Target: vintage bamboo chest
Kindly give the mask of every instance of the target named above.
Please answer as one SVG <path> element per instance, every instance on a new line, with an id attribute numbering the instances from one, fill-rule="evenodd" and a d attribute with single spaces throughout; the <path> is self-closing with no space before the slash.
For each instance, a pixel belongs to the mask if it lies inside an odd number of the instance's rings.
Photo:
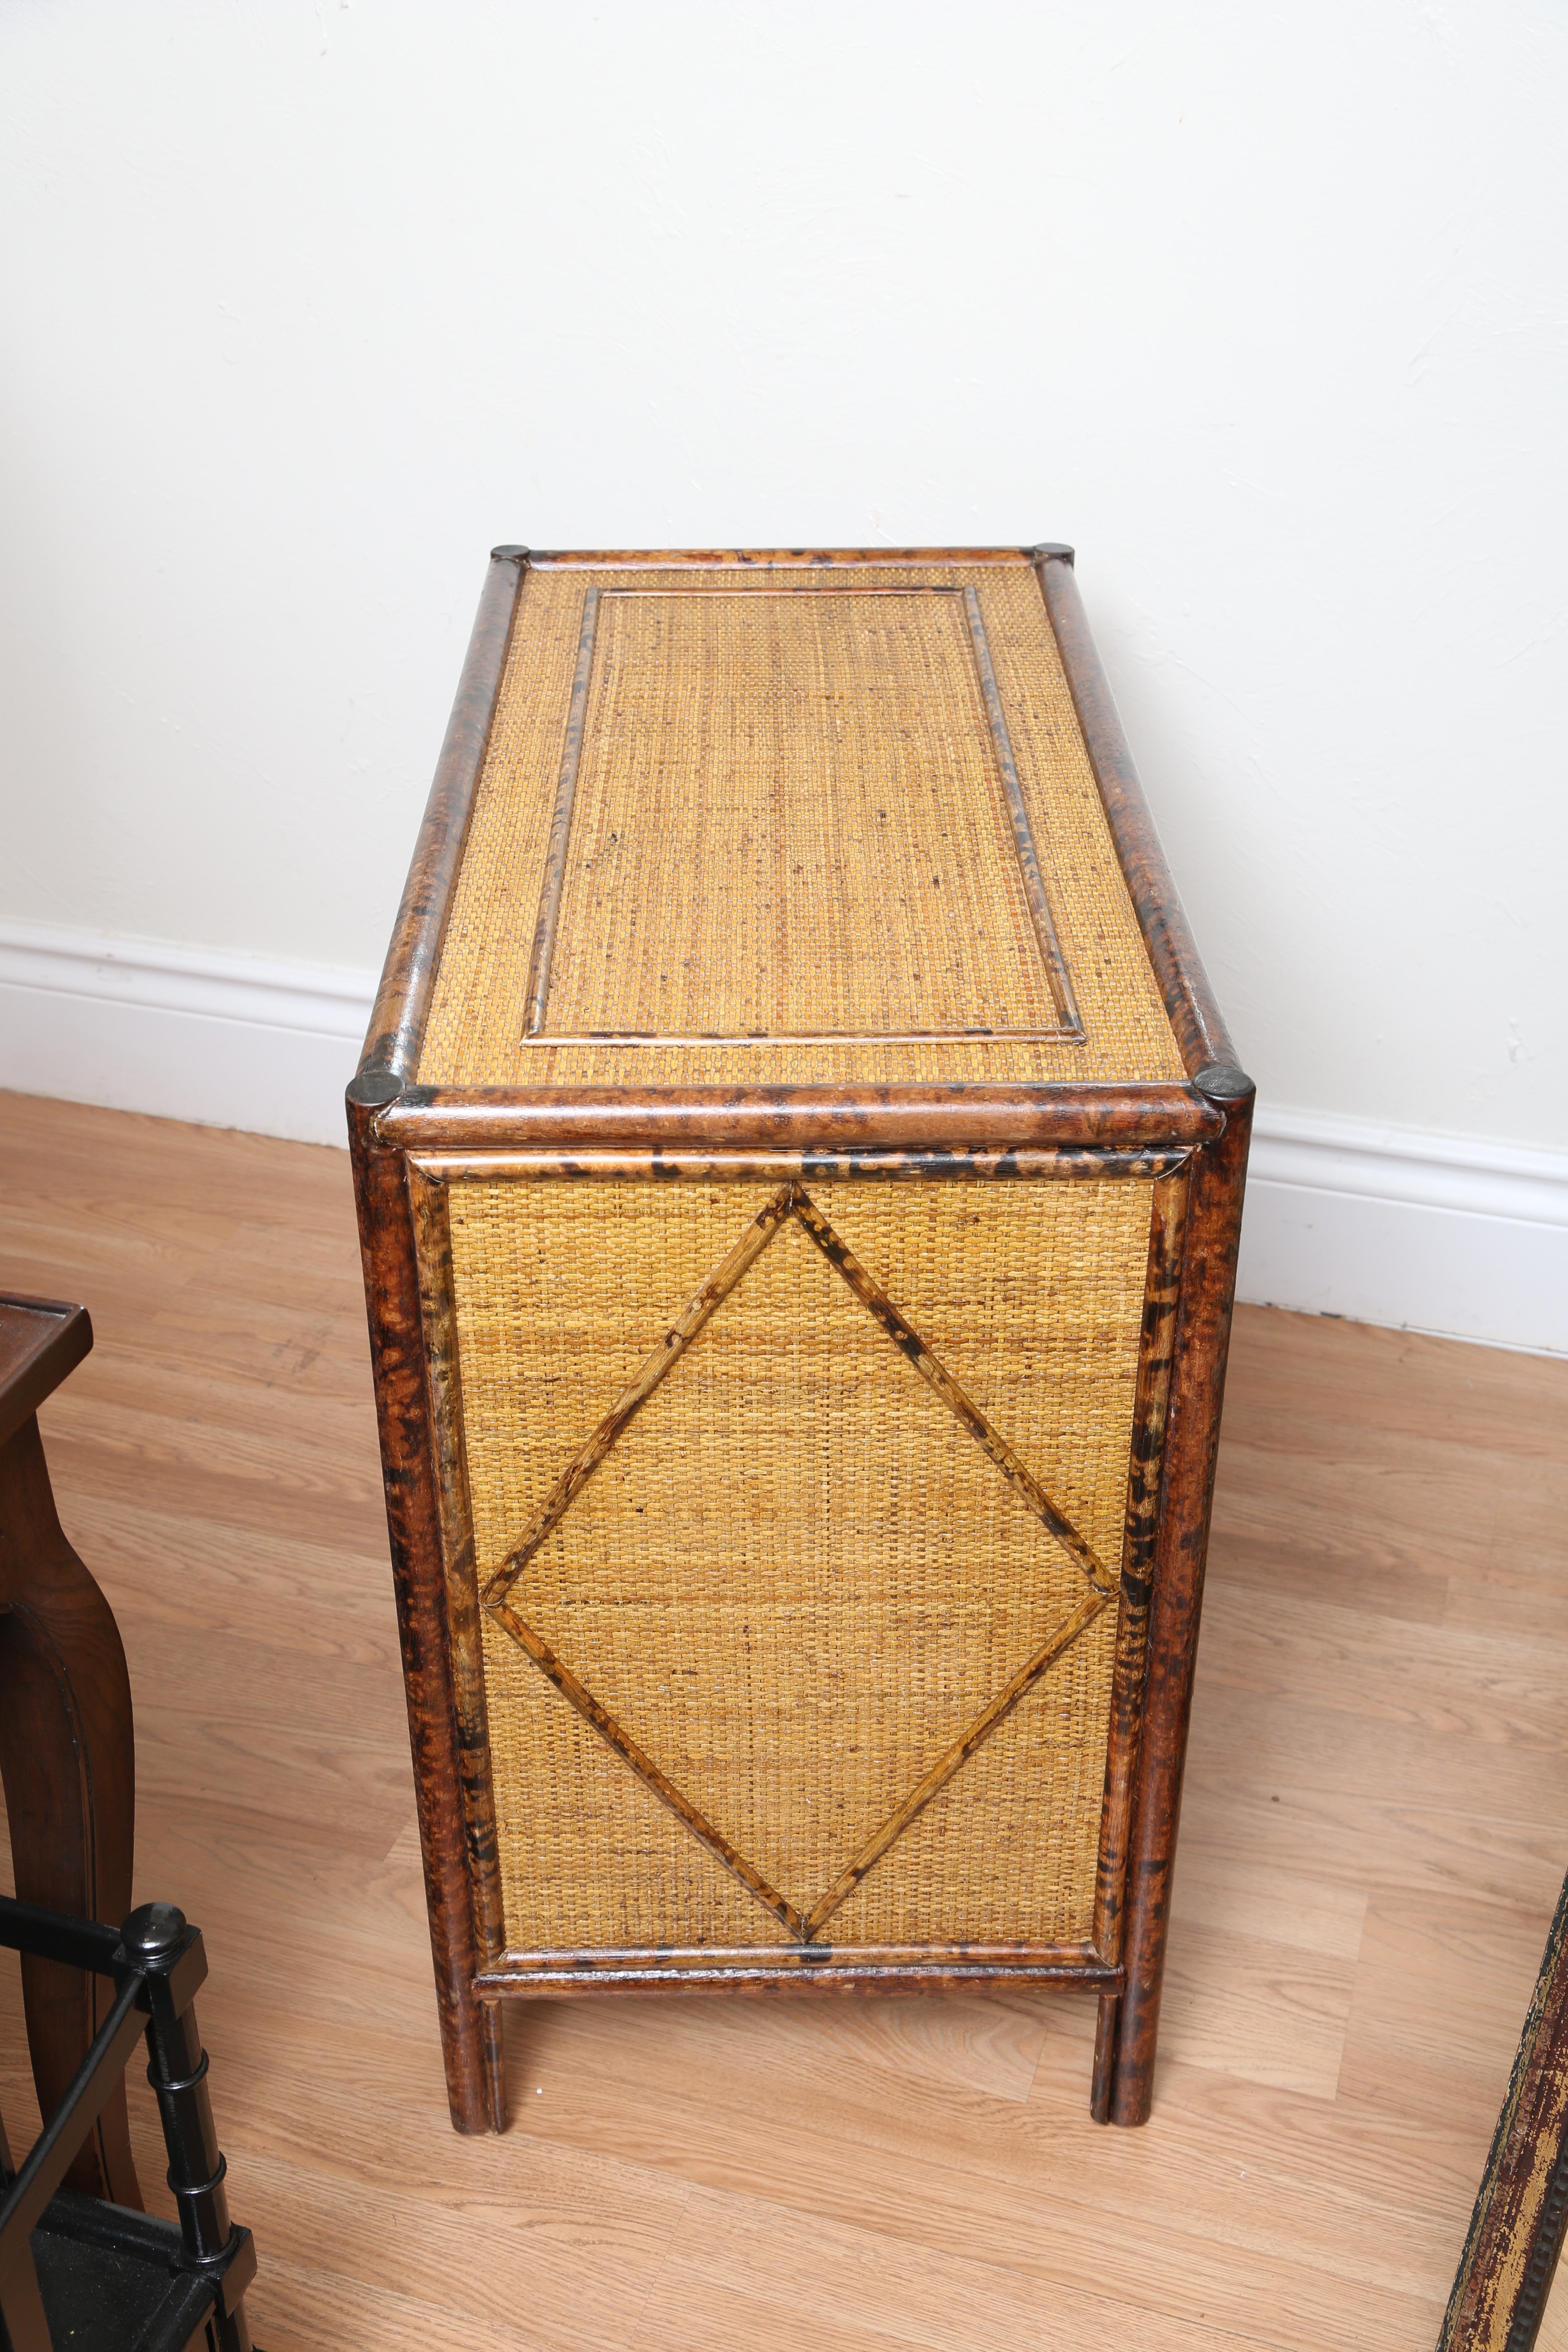
<path id="1" fill-rule="evenodd" d="M 516 1993 L 1041 1984 L 1099 1995 L 1093 2114 L 1136 2124 L 1148 2105 L 1251 1103 L 1171 887 L 1079 605 L 1068 549 L 600 555 L 496 551 L 349 1110 L 433 1945 L 453 2116 L 464 2130 L 503 2123 L 499 2001 Z"/>

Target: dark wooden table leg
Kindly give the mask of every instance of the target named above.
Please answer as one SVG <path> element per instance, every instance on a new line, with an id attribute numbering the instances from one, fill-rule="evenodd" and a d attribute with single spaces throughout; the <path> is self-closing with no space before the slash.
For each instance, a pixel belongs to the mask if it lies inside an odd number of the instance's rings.
<path id="1" fill-rule="evenodd" d="M 6 1795 L 18 1898 L 66 1913 L 117 1925 L 132 1908 L 135 1754 L 130 1688 L 122 1643 L 110 1605 L 59 1528 L 36 1417 L 29 1415 L 0 1447 L 0 1771 Z M 111 1980 L 26 1957 L 22 1963 L 27 2034 L 40 2105 L 46 2119 L 65 2090 L 114 1997 Z M 124 2086 L 121 2083 L 68 2175 L 68 2187 L 140 2210 L 142 2201 L 129 2144 Z"/>

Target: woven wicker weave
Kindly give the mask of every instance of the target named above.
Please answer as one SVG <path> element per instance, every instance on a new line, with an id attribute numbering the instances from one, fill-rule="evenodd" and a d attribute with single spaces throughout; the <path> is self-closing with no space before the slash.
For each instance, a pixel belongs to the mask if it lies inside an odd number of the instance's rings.
<path id="1" fill-rule="evenodd" d="M 801 1229 L 786 1221 L 516 1576 L 510 1603 L 704 1817 L 803 1913 L 1086 1591 L 1084 1567 L 1054 1538 Z M 1142 1184 L 821 1183 L 809 1200 L 1104 1562 L 1119 1560 L 1150 1216 Z M 647 1356 L 768 1201 L 770 1185 L 465 1181 L 451 1187 L 450 1225 L 469 1481 L 481 1590 L 506 1564 L 550 1490 Z M 520 1950 L 777 1943 L 785 1932 L 580 1719 L 503 1628 L 486 1617 L 486 1674 L 508 1943 Z M 832 1942 L 1058 1941 L 1088 1937 L 1092 1916 L 1114 1617 L 1108 1611 L 1082 1633 L 834 1915 Z"/>
<path id="2" fill-rule="evenodd" d="M 527 576 L 418 1067 L 421 1083 L 455 1086 L 642 1085 L 972 1078 L 1179 1081 L 1184 1076 L 1113 849 L 1035 575 L 1018 566 L 856 568 L 853 583 L 820 572 L 781 586 L 778 573 L 548 569 Z M 1085 1034 L 1064 1039 L 1026 907 L 964 607 L 972 591 Z M 582 1044 L 525 1043 L 531 962 L 589 595 L 600 600 L 584 692 L 581 747 L 543 1035 L 583 1037 Z M 700 1041 L 608 1045 L 589 1036 L 606 1030 Z M 940 1032 L 932 1043 L 836 1042 L 895 1038 Z M 780 1043 L 715 1044 L 761 1031 Z"/>
<path id="3" fill-rule="evenodd" d="M 647 595 L 607 600 L 601 621 L 547 1025 L 557 1033 L 900 1034 L 913 1030 L 1057 1029 L 1059 1020 L 1028 916 L 1005 809 L 987 759 L 988 737 L 962 604 L 948 592 Z"/>

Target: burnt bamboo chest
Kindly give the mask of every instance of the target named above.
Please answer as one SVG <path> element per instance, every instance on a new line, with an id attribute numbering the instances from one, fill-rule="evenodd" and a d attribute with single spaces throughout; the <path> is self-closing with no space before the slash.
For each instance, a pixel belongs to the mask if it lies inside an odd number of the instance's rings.
<path id="1" fill-rule="evenodd" d="M 1251 1106 L 1169 879 L 1080 607 L 1068 549 L 551 555 L 496 550 L 349 1109 L 437 1985 L 453 2119 L 468 2131 L 504 2123 L 500 2003 L 513 1995 L 1040 1985 L 1099 1997 L 1091 2112 L 1130 2125 L 1147 2116 Z"/>

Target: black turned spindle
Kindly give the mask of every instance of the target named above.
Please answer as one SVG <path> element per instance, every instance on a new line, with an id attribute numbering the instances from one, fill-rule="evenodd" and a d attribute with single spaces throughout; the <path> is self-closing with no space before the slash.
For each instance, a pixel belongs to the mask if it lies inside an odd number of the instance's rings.
<path id="1" fill-rule="evenodd" d="M 176 2199 L 185 2254 L 194 2264 L 220 2262 L 232 2236 L 225 2188 L 226 2162 L 217 2145 L 207 2085 L 208 2060 L 200 2043 L 193 1996 L 208 1973 L 199 1929 L 191 1928 L 176 1906 L 154 1903 L 139 1907 L 125 1922 L 121 1934 L 128 1956 L 146 1973 L 151 2013 L 145 2033 L 150 2060 L 147 2074 L 158 2101 L 170 2163 L 166 2179 Z M 214 2317 L 219 2352 L 250 2352 L 249 2335 L 242 2303 L 232 2315 L 224 2311 L 222 2294 Z"/>

